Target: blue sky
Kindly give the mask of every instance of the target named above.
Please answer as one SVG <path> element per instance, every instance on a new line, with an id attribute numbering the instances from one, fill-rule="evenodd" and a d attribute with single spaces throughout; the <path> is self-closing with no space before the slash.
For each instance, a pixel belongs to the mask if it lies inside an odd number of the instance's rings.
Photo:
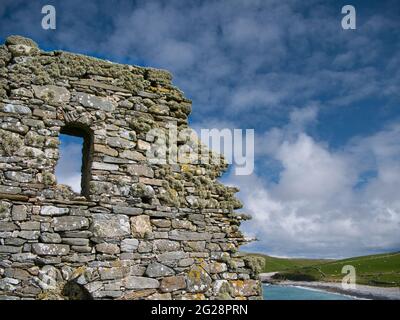
<path id="1" fill-rule="evenodd" d="M 60 49 L 92 55 L 118 62 L 165 68 L 174 74 L 174 82 L 194 102 L 190 122 L 195 128 L 254 128 L 256 133 L 256 168 L 252 176 L 236 176 L 230 171 L 223 177 L 222 181 L 241 187 L 240 197 L 245 205 L 243 210 L 253 215 L 253 219 L 241 228 L 250 235 L 261 239 L 245 249 L 283 256 L 334 257 L 357 255 L 400 249 L 400 198 L 397 192 L 400 186 L 400 114 L 399 110 L 400 58 L 399 49 L 400 5 L 399 1 L 299 1 L 256 0 L 236 1 L 35 1 L 3 0 L 0 9 L 0 35 L 3 41 L 9 34 L 20 34 L 33 38 L 46 50 Z M 41 28 L 41 7 L 46 4 L 54 4 L 57 14 L 57 29 L 46 31 Z M 346 4 L 354 4 L 357 14 L 357 30 L 341 29 L 341 7 Z"/>

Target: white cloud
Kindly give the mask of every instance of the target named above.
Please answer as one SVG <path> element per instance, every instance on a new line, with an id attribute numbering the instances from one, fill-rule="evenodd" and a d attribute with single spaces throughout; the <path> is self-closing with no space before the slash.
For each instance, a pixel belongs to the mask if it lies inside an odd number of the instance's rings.
<path id="1" fill-rule="evenodd" d="M 56 175 L 58 184 L 64 184 L 70 186 L 75 192 L 80 193 L 81 191 L 81 177 L 82 155 L 82 144 L 77 143 L 73 142 L 69 142 L 61 141 L 60 153 L 60 157 L 56 167 Z"/>
<path id="2" fill-rule="evenodd" d="M 400 124 L 395 124 L 371 136 L 355 139 L 342 150 L 331 150 L 328 145 L 318 142 L 306 133 L 304 128 L 295 132 L 292 125 L 300 118 L 307 118 L 313 121 L 309 107 L 301 116 L 298 109 L 291 116 L 292 122 L 282 128 L 275 128 L 265 134 L 266 139 L 264 145 L 257 144 L 263 153 L 281 163 L 282 169 L 278 182 L 267 182 L 262 174 L 244 177 L 231 176 L 227 179 L 230 184 L 237 185 L 242 189 L 239 195 L 245 205 L 244 209 L 253 215 L 253 220 L 245 224 L 246 232 L 259 238 L 260 242 L 248 246 L 246 250 L 259 250 L 272 254 L 295 256 L 316 256 L 333 257 L 354 255 L 399 248 L 400 244 L 399 232 L 400 226 L 400 201 L 398 195 L 400 184 Z M 372 171 L 376 173 L 360 186 L 360 179 L 364 171 Z M 269 170 L 263 166 L 261 170 Z"/>

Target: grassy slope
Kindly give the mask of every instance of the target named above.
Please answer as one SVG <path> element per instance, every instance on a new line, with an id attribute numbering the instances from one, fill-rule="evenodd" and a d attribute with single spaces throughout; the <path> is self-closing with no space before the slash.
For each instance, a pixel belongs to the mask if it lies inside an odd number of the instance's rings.
<path id="1" fill-rule="evenodd" d="M 308 259 L 286 258 L 279 258 L 266 255 L 256 254 L 253 255 L 262 256 L 265 260 L 265 264 L 263 272 L 267 273 L 268 272 L 284 271 L 285 270 L 296 268 L 308 266 L 324 263 L 333 260 L 315 259 Z"/>
<path id="2" fill-rule="evenodd" d="M 400 252 L 390 253 L 375 255 L 357 257 L 334 261 L 313 264 L 306 266 L 295 267 L 288 269 L 287 268 L 280 273 L 280 277 L 287 279 L 298 280 L 337 281 L 341 281 L 344 275 L 341 272 L 343 266 L 348 265 L 354 266 L 356 271 L 356 282 L 359 284 L 364 284 L 380 286 L 400 286 Z"/>

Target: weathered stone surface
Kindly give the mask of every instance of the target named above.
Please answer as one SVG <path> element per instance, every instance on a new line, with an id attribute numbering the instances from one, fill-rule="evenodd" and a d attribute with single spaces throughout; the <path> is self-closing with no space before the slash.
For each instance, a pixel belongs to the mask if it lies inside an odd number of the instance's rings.
<path id="1" fill-rule="evenodd" d="M 110 268 L 100 268 L 99 273 L 100 271 L 100 278 L 103 280 L 107 280 L 118 279 L 123 278 L 124 275 L 123 268 L 119 267 L 114 267 Z"/>
<path id="2" fill-rule="evenodd" d="M 211 274 L 220 273 L 227 271 L 227 265 L 225 263 L 215 262 L 210 264 L 209 265 L 209 271 Z"/>
<path id="3" fill-rule="evenodd" d="M 260 294 L 261 290 L 261 286 L 259 281 L 250 279 L 251 280 L 240 280 L 232 281 L 233 293 L 234 296 L 242 296 L 246 297 L 251 296 L 256 296 Z"/>
<path id="4" fill-rule="evenodd" d="M 4 219 L 8 219 L 10 217 L 11 213 L 11 206 L 12 206 L 10 202 L 0 200 L 0 220 Z"/>
<path id="5" fill-rule="evenodd" d="M 150 166 L 144 165 L 132 164 L 127 167 L 127 172 L 130 174 L 139 176 L 143 176 L 151 178 L 154 177 L 154 173 Z"/>
<path id="6" fill-rule="evenodd" d="M 40 232 L 38 231 L 19 231 L 18 233 L 18 237 L 23 239 L 30 240 L 37 240 L 39 238 L 40 234 Z"/>
<path id="7" fill-rule="evenodd" d="M 108 155 L 114 157 L 118 156 L 118 151 L 108 146 L 99 144 L 94 144 L 94 151 L 96 152 L 100 152 L 100 153 Z"/>
<path id="8" fill-rule="evenodd" d="M 161 280 L 160 287 L 161 291 L 166 292 L 172 292 L 177 290 L 181 290 L 186 288 L 186 284 L 185 277 L 183 276 L 169 276 L 171 277 L 166 277 Z"/>
<path id="9" fill-rule="evenodd" d="M 153 219 L 152 218 L 151 223 L 157 227 L 162 228 L 170 228 L 171 226 L 171 221 L 166 219 Z"/>
<path id="10" fill-rule="evenodd" d="M 165 263 L 169 261 L 173 261 L 183 259 L 188 257 L 188 253 L 187 253 L 183 251 L 170 251 L 172 252 L 167 252 L 160 254 L 157 255 L 157 259 L 161 262 L 163 262 Z"/>
<path id="11" fill-rule="evenodd" d="M 94 214 L 93 217 L 93 222 L 91 228 L 93 232 L 94 236 L 102 238 L 115 238 L 122 237 L 126 236 L 130 234 L 130 227 L 129 220 L 128 216 L 124 215 Z"/>
<path id="12" fill-rule="evenodd" d="M 23 230 L 40 230 L 40 222 L 32 221 L 29 221 L 25 222 L 21 222 L 20 225 L 20 229 Z"/>
<path id="13" fill-rule="evenodd" d="M 61 243 L 61 236 L 57 233 L 43 232 L 42 234 L 41 232 L 40 238 L 41 242 L 48 243 Z"/>
<path id="14" fill-rule="evenodd" d="M 67 244 L 73 246 L 85 246 L 85 247 L 89 246 L 89 241 L 88 239 L 80 238 L 62 238 L 62 243 Z"/>
<path id="15" fill-rule="evenodd" d="M 134 148 L 135 147 L 135 143 L 129 140 L 123 138 L 117 137 L 108 137 L 106 141 L 107 145 L 108 145 L 111 147 L 126 149 Z"/>
<path id="16" fill-rule="evenodd" d="M 145 289 L 143 290 L 135 291 L 127 293 L 126 293 L 119 299 L 122 300 L 137 300 L 146 298 L 151 295 L 155 293 L 157 291 L 154 289 Z"/>
<path id="17" fill-rule="evenodd" d="M 137 151 L 131 150 L 124 150 L 123 152 L 118 155 L 122 158 L 138 161 L 144 161 L 146 160 L 145 156 L 141 153 Z"/>
<path id="18" fill-rule="evenodd" d="M 0 105 L 0 111 L 8 113 L 13 113 L 25 115 L 31 115 L 32 113 L 31 109 L 28 107 L 23 105 L 11 104 L 7 104 L 3 105 Z"/>
<path id="19" fill-rule="evenodd" d="M 146 275 L 154 278 L 167 276 L 172 275 L 175 273 L 174 270 L 160 263 L 154 262 L 150 264 L 149 264 L 146 270 Z"/>
<path id="20" fill-rule="evenodd" d="M 133 252 L 137 250 L 139 245 L 139 241 L 136 239 L 125 239 L 121 241 L 121 251 L 124 252 Z"/>
<path id="21" fill-rule="evenodd" d="M 105 163 L 97 162 L 93 162 L 92 167 L 93 169 L 98 170 L 116 171 L 118 171 L 119 167 L 118 165 Z"/>
<path id="22" fill-rule="evenodd" d="M 70 99 L 70 93 L 65 87 L 61 87 L 52 85 L 40 86 L 33 85 L 32 87 L 35 95 L 36 97 L 45 101 L 49 103 L 64 103 L 69 101 Z"/>
<path id="23" fill-rule="evenodd" d="M 112 112 L 115 108 L 115 103 L 106 98 L 100 97 L 94 95 L 81 92 L 77 92 L 75 97 L 77 101 L 83 105 L 85 107 L 97 109 L 109 112 Z"/>
<path id="24" fill-rule="evenodd" d="M 190 292 L 204 292 L 208 289 L 212 282 L 212 280 L 208 273 L 201 266 L 195 265 L 193 266 L 192 266 L 188 273 L 187 278 L 187 290 Z"/>
<path id="25" fill-rule="evenodd" d="M 117 214 L 134 215 L 138 215 L 142 213 L 143 213 L 143 209 L 134 207 L 118 206 L 114 206 L 113 208 L 113 212 Z"/>
<path id="26" fill-rule="evenodd" d="M 194 232 L 179 230 L 172 230 L 169 234 L 169 238 L 173 240 L 209 240 L 213 237 L 210 233 L 204 232 Z"/>
<path id="27" fill-rule="evenodd" d="M 107 254 L 111 254 L 111 255 L 120 253 L 120 249 L 118 245 L 109 243 L 102 243 L 96 245 L 96 251 Z"/>
<path id="28" fill-rule="evenodd" d="M 192 258 L 185 258 L 180 260 L 179 259 L 178 266 L 181 267 L 186 267 L 190 266 L 194 264 L 194 259 Z"/>
<path id="29" fill-rule="evenodd" d="M 17 221 L 22 221 L 27 219 L 27 210 L 28 210 L 27 206 L 23 205 L 14 205 L 12 211 L 12 220 Z"/>
<path id="30" fill-rule="evenodd" d="M 1 222 L 0 220 L 0 230 L 1 232 L 8 231 L 12 231 L 17 230 L 19 229 L 17 225 L 13 222 Z"/>
<path id="31" fill-rule="evenodd" d="M 159 281 L 155 279 L 144 277 L 133 276 L 129 277 L 126 277 L 123 282 L 125 287 L 128 289 L 155 289 L 159 287 Z"/>
<path id="32" fill-rule="evenodd" d="M 0 188 L 0 194 L 20 194 L 22 190 L 20 187 L 4 186 L 1 185 Z"/>
<path id="33" fill-rule="evenodd" d="M 64 208 L 52 206 L 43 206 L 41 209 L 40 214 L 42 215 L 55 216 L 67 214 L 69 211 L 69 209 L 68 208 Z"/>
<path id="34" fill-rule="evenodd" d="M 60 256 L 67 255 L 69 252 L 70 248 L 68 245 L 60 244 L 50 244 L 38 243 L 34 243 L 32 246 L 33 252 L 38 255 Z"/>
<path id="35" fill-rule="evenodd" d="M 89 221 L 87 218 L 78 216 L 63 216 L 61 217 L 57 217 L 53 218 L 52 223 L 52 225 L 55 231 L 67 231 L 84 229 L 88 227 L 89 227 Z"/>
<path id="36" fill-rule="evenodd" d="M 94 235 L 93 234 L 91 231 L 87 230 L 82 230 L 78 231 L 67 231 L 63 232 L 63 237 L 70 238 L 75 238 L 73 237 L 80 238 L 89 238 Z"/>
<path id="37" fill-rule="evenodd" d="M 130 218 L 132 235 L 135 237 L 143 238 L 144 237 L 152 232 L 152 227 L 150 221 L 150 217 L 146 215 L 141 215 Z"/>
<path id="38" fill-rule="evenodd" d="M 180 243 L 176 241 L 174 241 L 161 239 L 159 240 L 154 240 L 153 243 L 153 250 L 159 252 L 174 251 L 178 251 L 180 248 Z"/>
<path id="39" fill-rule="evenodd" d="M 22 248 L 23 247 L 11 246 L 5 245 L 1 245 L 0 248 L 0 254 L 3 253 L 17 253 L 21 252 Z"/>

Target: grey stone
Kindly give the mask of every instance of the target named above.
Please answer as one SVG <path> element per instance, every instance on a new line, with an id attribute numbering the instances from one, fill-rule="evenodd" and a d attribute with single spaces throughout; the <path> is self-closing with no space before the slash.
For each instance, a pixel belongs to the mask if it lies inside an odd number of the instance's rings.
<path id="1" fill-rule="evenodd" d="M 121 267 L 114 267 L 110 268 L 100 268 L 100 270 L 99 271 L 101 280 L 110 280 L 123 278 L 124 275 L 123 270 Z"/>
<path id="2" fill-rule="evenodd" d="M 178 265 L 180 267 L 186 267 L 190 266 L 194 264 L 194 259 L 192 258 L 187 258 L 179 260 Z"/>
<path id="3" fill-rule="evenodd" d="M 44 232 L 45 233 L 41 233 L 40 238 L 41 241 L 45 243 L 61 243 L 61 237 L 58 233 L 54 233 Z"/>
<path id="4" fill-rule="evenodd" d="M 70 94 L 68 90 L 64 87 L 54 86 L 55 85 L 37 86 L 33 85 L 32 87 L 34 91 L 35 96 L 38 98 L 50 103 L 64 103 L 69 101 L 70 99 Z"/>
<path id="5" fill-rule="evenodd" d="M 133 252 L 137 250 L 139 245 L 139 241 L 136 239 L 125 239 L 121 241 L 121 251 L 124 252 Z"/>
<path id="6" fill-rule="evenodd" d="M 175 274 L 174 270 L 160 263 L 154 262 L 150 264 L 149 264 L 146 270 L 145 274 L 150 277 L 154 277 L 154 278 L 167 276 Z"/>
<path id="7" fill-rule="evenodd" d="M 139 254 L 140 253 L 147 253 L 152 251 L 153 246 L 152 242 L 146 241 L 140 241 L 138 249 Z"/>
<path id="8" fill-rule="evenodd" d="M 152 218 L 151 223 L 157 227 L 162 228 L 170 228 L 171 226 L 171 221 L 167 219 L 153 219 Z"/>
<path id="9" fill-rule="evenodd" d="M 0 231 L 4 232 L 5 231 L 11 231 L 18 230 L 18 228 L 16 224 L 12 222 L 1 222 L 0 220 Z"/>
<path id="10" fill-rule="evenodd" d="M 141 153 L 137 151 L 133 150 L 124 150 L 123 152 L 118 155 L 122 158 L 138 161 L 142 161 L 146 160 L 145 156 Z"/>
<path id="11" fill-rule="evenodd" d="M 40 231 L 19 231 L 18 233 L 18 237 L 28 240 L 36 240 L 38 239 L 40 235 Z"/>
<path id="12" fill-rule="evenodd" d="M 0 106 L 0 110 L 3 112 L 9 113 L 13 113 L 25 115 L 31 115 L 32 113 L 31 109 L 28 107 L 23 105 L 9 104 L 4 104 L 6 105 Z"/>
<path id="13" fill-rule="evenodd" d="M 13 194 L 19 194 L 23 191 L 22 190 L 20 187 L 6 186 L 0 185 L 0 193 Z"/>
<path id="14" fill-rule="evenodd" d="M 154 177 L 154 173 L 150 166 L 147 165 L 133 164 L 132 165 L 128 165 L 127 168 L 128 173 L 133 175 L 149 177 L 149 178 L 153 178 Z"/>
<path id="15" fill-rule="evenodd" d="M 119 167 L 118 165 L 114 164 L 110 164 L 98 162 L 93 162 L 92 164 L 92 168 L 95 170 L 99 170 L 114 171 L 118 171 Z"/>
<path id="16" fill-rule="evenodd" d="M 134 215 L 138 215 L 142 213 L 143 213 L 143 209 L 134 207 L 115 206 L 114 206 L 113 208 L 113 212 L 117 214 Z"/>
<path id="17" fill-rule="evenodd" d="M 83 229 L 89 227 L 89 221 L 87 218 L 79 216 L 64 216 L 60 217 L 56 217 L 52 219 L 52 225 L 55 231 L 67 231 Z"/>
<path id="18" fill-rule="evenodd" d="M 206 232 L 193 232 L 181 230 L 171 230 L 169 234 L 169 238 L 173 240 L 191 240 L 195 241 L 202 240 L 209 240 L 213 237 L 210 233 Z"/>
<path id="19" fill-rule="evenodd" d="M 62 238 L 62 243 L 67 244 L 73 246 L 88 246 L 89 244 L 89 240 L 84 238 Z"/>
<path id="20" fill-rule="evenodd" d="M 63 215 L 68 213 L 70 209 L 66 208 L 62 208 L 53 206 L 42 206 L 40 213 L 41 215 L 54 216 Z"/>
<path id="21" fill-rule="evenodd" d="M 27 218 L 27 207 L 24 205 L 14 205 L 12 211 L 12 219 L 15 221 L 19 221 L 26 220 Z"/>
<path id="22" fill-rule="evenodd" d="M 72 250 L 76 252 L 83 253 L 91 253 L 92 251 L 92 247 L 88 246 L 78 246 L 72 245 L 71 247 L 71 251 Z"/>
<path id="23" fill-rule="evenodd" d="M 32 246 L 33 252 L 38 255 L 60 256 L 67 255 L 69 252 L 70 248 L 68 245 L 60 244 L 50 244 L 38 243 L 34 243 Z"/>
<path id="24" fill-rule="evenodd" d="M 62 233 L 63 237 L 68 238 L 90 238 L 93 234 L 91 231 L 87 230 L 83 230 L 81 231 L 66 231 Z"/>
<path id="25" fill-rule="evenodd" d="M 8 219 L 10 215 L 11 209 L 11 204 L 8 202 L 0 200 L 0 220 L 3 219 Z"/>
<path id="26" fill-rule="evenodd" d="M 8 238 L 4 239 L 4 245 L 20 246 L 24 245 L 26 241 L 26 239 L 18 238 Z M 16 234 L 17 233 L 12 234 L 15 236 Z"/>
<path id="27" fill-rule="evenodd" d="M 118 245 L 109 243 L 101 243 L 96 245 L 96 251 L 106 254 L 110 254 L 111 255 L 120 253 L 120 249 Z"/>
<path id="28" fill-rule="evenodd" d="M 111 147 L 126 149 L 130 149 L 135 147 L 136 144 L 133 142 L 129 140 L 123 138 L 117 137 L 108 137 L 106 141 L 107 145 Z"/>
<path id="29" fill-rule="evenodd" d="M 163 252 L 170 251 L 178 251 L 180 248 L 180 243 L 176 241 L 166 240 L 163 239 L 153 240 L 153 251 Z"/>
<path id="30" fill-rule="evenodd" d="M 159 282 L 158 280 L 146 277 L 130 276 L 131 277 L 126 277 L 123 282 L 126 289 L 131 289 L 137 290 L 142 289 L 157 289 L 159 286 Z"/>
<path id="31" fill-rule="evenodd" d="M 38 256 L 30 252 L 26 252 L 28 253 L 18 253 L 12 254 L 12 260 L 16 262 L 26 263 L 30 263 L 34 261 L 37 257 Z M 1 248 L 1 245 L 0 247 Z M 1 252 L 1 249 L 0 250 Z"/>
<path id="32" fill-rule="evenodd" d="M 130 227 L 129 220 L 128 216 L 124 215 L 95 214 L 93 216 L 93 222 L 91 228 L 94 236 L 102 238 L 115 238 L 122 237 L 126 236 L 130 234 Z"/>
<path id="33" fill-rule="evenodd" d="M 0 253 L 17 253 L 21 252 L 22 248 L 23 247 L 19 247 L 4 245 L 0 245 Z"/>
<path id="34" fill-rule="evenodd" d="M 76 100 L 80 103 L 85 107 L 97 109 L 102 110 L 108 112 L 110 112 L 114 110 L 116 106 L 116 103 L 103 97 L 99 97 L 94 95 L 81 92 L 77 92 L 75 96 Z"/>
<path id="35" fill-rule="evenodd" d="M 187 258 L 189 254 L 183 251 L 170 251 L 172 252 L 167 252 L 160 254 L 157 255 L 157 257 L 158 261 L 163 262 L 173 261 Z"/>

